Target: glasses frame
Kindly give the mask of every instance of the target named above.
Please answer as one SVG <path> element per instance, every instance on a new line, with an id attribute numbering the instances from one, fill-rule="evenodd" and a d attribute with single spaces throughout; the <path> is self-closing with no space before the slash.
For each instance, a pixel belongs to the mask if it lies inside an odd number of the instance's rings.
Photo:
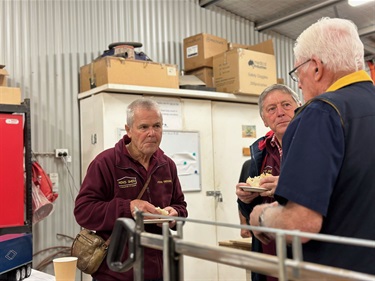
<path id="1" fill-rule="evenodd" d="M 308 60 L 297 66 L 288 73 L 290 77 L 293 81 L 298 82 L 298 76 L 296 72 L 298 69 L 299 68 L 305 64 L 311 61 L 311 59 L 308 59 Z"/>

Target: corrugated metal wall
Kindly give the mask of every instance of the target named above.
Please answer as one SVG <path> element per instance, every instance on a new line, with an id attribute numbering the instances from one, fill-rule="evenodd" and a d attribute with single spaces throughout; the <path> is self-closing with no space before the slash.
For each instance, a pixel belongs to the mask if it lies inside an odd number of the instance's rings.
<path id="1" fill-rule="evenodd" d="M 183 59 L 182 44 L 183 38 L 202 32 L 208 33 L 223 37 L 232 42 L 244 44 L 254 44 L 273 38 L 277 60 L 277 69 L 278 77 L 282 78 L 296 90 L 296 85 L 292 84 L 286 73 L 293 67 L 292 41 L 282 36 L 256 32 L 252 23 L 218 8 L 204 9 L 200 7 L 197 0 L 74 0 L 0 0 L 0 64 L 5 64 L 9 74 L 8 86 L 21 87 L 23 98 L 31 98 L 32 121 L 32 147 L 36 158 L 49 173 L 57 173 L 59 177 L 58 189 L 59 193 L 53 214 L 34 226 L 34 252 L 49 249 L 34 257 L 34 267 L 57 252 L 56 246 L 70 246 L 71 240 L 56 237 L 57 233 L 73 236 L 79 231 L 72 214 L 75 197 L 80 184 L 79 117 L 77 97 L 79 89 L 79 67 L 88 63 L 102 53 L 111 42 L 130 41 L 142 42 L 144 47 L 140 49 L 156 62 L 173 63 L 183 69 Z M 50 154 L 56 148 L 67 148 L 72 158 L 72 162 L 66 163 Z M 43 270 L 50 273 L 54 272 L 50 265 Z"/>

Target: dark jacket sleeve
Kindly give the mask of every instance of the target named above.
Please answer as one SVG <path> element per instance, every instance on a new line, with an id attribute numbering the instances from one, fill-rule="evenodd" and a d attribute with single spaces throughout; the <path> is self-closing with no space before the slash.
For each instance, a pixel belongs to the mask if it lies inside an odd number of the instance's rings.
<path id="1" fill-rule="evenodd" d="M 259 142 L 264 140 L 266 137 L 262 137 L 255 142 L 250 146 L 250 150 L 252 154 L 252 158 L 245 161 L 242 167 L 239 182 L 246 182 L 247 178 L 250 177 L 259 176 L 263 160 L 266 154 L 266 149 L 260 150 L 258 146 Z M 262 199 L 261 196 L 256 197 L 251 203 L 245 203 L 238 199 L 237 198 L 238 206 L 239 210 L 244 217 L 248 220 L 249 219 L 249 215 L 252 211 L 255 206 L 262 203 Z"/>
<path id="2" fill-rule="evenodd" d="M 239 199 L 237 199 L 238 207 L 242 215 L 248 220 L 249 218 L 249 216 L 253 209 L 256 205 L 262 204 L 262 200 L 261 196 L 257 196 L 251 203 L 245 203 L 243 202 Z"/>
<path id="3" fill-rule="evenodd" d="M 250 169 L 251 163 L 251 159 L 249 159 L 245 161 L 242 167 L 240 175 L 239 182 L 246 182 L 247 179 L 250 175 Z"/>

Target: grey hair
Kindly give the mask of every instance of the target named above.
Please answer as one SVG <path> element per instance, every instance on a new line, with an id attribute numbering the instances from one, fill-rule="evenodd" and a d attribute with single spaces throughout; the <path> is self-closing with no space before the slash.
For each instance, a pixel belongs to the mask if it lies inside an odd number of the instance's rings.
<path id="1" fill-rule="evenodd" d="M 127 108 L 127 124 L 130 128 L 133 124 L 134 120 L 134 111 L 138 109 L 153 110 L 157 112 L 161 119 L 162 122 L 163 118 L 163 117 L 160 110 L 159 104 L 155 101 L 151 99 L 147 98 L 141 98 L 134 100 Z"/>
<path id="2" fill-rule="evenodd" d="M 365 68 L 364 57 L 364 46 L 359 36 L 357 27 L 352 21 L 344 19 L 323 17 L 300 34 L 295 43 L 294 50 L 295 58 L 297 62 L 301 62 L 311 58 L 315 55 L 320 59 L 327 68 L 334 72 L 345 71 L 357 71 Z"/>
<path id="3" fill-rule="evenodd" d="M 260 115 L 262 118 L 262 113 L 264 101 L 265 99 L 268 95 L 269 94 L 274 91 L 277 90 L 290 95 L 296 103 L 298 107 L 299 105 L 300 107 L 301 103 L 297 94 L 289 87 L 285 85 L 281 84 L 274 84 L 263 90 L 263 91 L 259 97 L 258 102 Z"/>

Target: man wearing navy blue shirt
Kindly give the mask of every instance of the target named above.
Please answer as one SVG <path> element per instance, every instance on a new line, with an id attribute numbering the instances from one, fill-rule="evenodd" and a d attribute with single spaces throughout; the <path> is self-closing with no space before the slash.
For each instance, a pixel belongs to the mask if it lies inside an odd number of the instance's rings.
<path id="1" fill-rule="evenodd" d="M 350 20 L 323 18 L 303 32 L 297 39 L 294 49 L 295 67 L 289 74 L 302 90 L 306 103 L 296 113 L 295 117 L 288 127 L 283 138 L 283 155 L 279 180 L 275 193 L 277 204 L 266 204 L 255 206 L 250 216 L 250 224 L 254 226 L 262 226 L 292 230 L 297 229 L 304 232 L 319 233 L 345 237 L 375 240 L 375 171 L 375 150 L 372 143 L 375 138 L 375 85 L 365 70 L 364 49 L 356 27 Z M 303 246 L 303 259 L 307 261 L 375 275 L 375 248 L 345 245 L 302 238 Z M 257 238 L 267 245 L 273 237 L 262 232 L 254 232 Z"/>

